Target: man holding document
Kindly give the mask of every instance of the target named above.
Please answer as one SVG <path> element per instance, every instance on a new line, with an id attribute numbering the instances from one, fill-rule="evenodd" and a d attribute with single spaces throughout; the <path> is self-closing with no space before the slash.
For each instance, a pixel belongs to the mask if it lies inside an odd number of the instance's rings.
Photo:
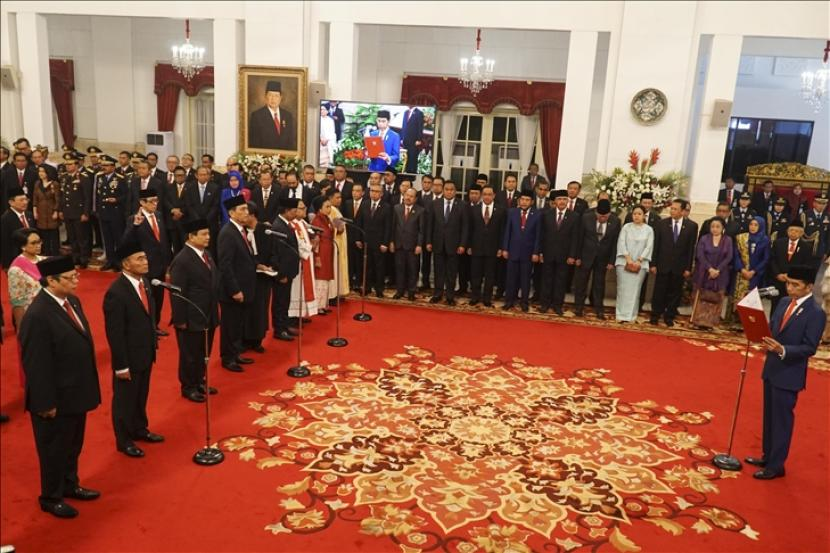
<path id="1" fill-rule="evenodd" d="M 400 156 L 400 136 L 394 131 L 389 128 L 389 124 L 391 117 L 389 110 L 379 110 L 376 118 L 377 128 L 369 132 L 363 140 L 368 152 L 368 156 L 371 160 L 369 166 L 370 171 L 382 173 L 390 168 L 394 168 L 398 163 Z"/>

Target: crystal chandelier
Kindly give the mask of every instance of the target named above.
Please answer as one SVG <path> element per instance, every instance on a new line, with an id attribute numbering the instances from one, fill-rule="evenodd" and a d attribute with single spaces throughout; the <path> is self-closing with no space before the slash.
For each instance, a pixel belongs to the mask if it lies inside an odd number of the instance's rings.
<path id="1" fill-rule="evenodd" d="M 204 68 L 204 58 L 205 48 L 193 46 L 190 42 L 190 30 L 189 19 L 185 19 L 186 31 L 186 36 L 185 43 L 179 46 L 172 46 L 172 66 L 189 81 Z"/>
<path id="2" fill-rule="evenodd" d="M 481 34 L 481 30 L 477 28 L 476 46 L 475 53 L 472 58 L 461 58 L 460 63 L 459 81 L 472 92 L 474 96 L 487 87 L 492 81 L 495 60 L 489 59 L 485 60 L 480 54 Z"/>
<path id="3" fill-rule="evenodd" d="M 830 40 L 828 40 L 824 49 L 823 66 L 815 71 L 806 71 L 801 73 L 801 88 L 802 98 L 814 109 L 815 113 L 820 112 L 828 97 L 828 81 L 830 77 L 830 72 L 828 69 L 828 57 L 830 54 Z"/>

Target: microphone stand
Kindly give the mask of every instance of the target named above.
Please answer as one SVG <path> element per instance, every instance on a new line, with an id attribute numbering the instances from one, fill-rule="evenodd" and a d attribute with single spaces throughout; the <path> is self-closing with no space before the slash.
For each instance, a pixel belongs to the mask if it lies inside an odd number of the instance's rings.
<path id="1" fill-rule="evenodd" d="M 340 324 L 341 310 L 340 291 L 339 246 L 333 235 L 329 238 L 320 234 L 320 237 L 329 239 L 334 246 L 336 252 L 337 262 L 334 264 L 336 268 L 335 274 L 336 282 L 336 336 L 327 340 L 327 345 L 334 347 L 344 347 L 349 344 L 346 339 L 340 336 Z"/>
<path id="2" fill-rule="evenodd" d="M 205 443 L 205 447 L 197 451 L 193 456 L 193 461 L 197 464 L 207 466 L 218 464 L 224 461 L 224 455 L 220 449 L 211 446 L 210 431 L 210 401 L 209 372 L 208 368 L 209 358 L 209 320 L 206 314 L 192 301 L 182 294 L 173 290 L 168 288 L 170 295 L 184 301 L 193 307 L 202 317 L 205 324 L 204 335 L 205 357 L 204 355 L 205 377 L 204 385 L 205 387 L 205 424 L 206 428 Z"/>
<path id="3" fill-rule="evenodd" d="M 353 319 L 360 322 L 368 322 L 372 320 L 372 316 L 365 312 L 366 282 L 368 254 L 368 246 L 365 237 L 365 231 L 353 222 L 349 222 L 344 219 L 347 225 L 358 230 L 361 234 L 363 245 L 363 266 L 361 292 L 361 311 L 353 316 Z"/>
<path id="4" fill-rule="evenodd" d="M 303 307 L 305 303 L 304 292 L 304 275 L 303 262 L 298 248 L 294 248 L 287 239 L 278 237 L 279 240 L 293 252 L 297 254 L 299 265 L 299 271 L 300 283 L 299 290 L 300 302 L 298 310 L 298 325 L 297 348 L 297 364 L 288 368 L 287 375 L 294 378 L 302 378 L 310 376 L 310 370 L 306 367 L 302 365 L 302 352 L 303 320 Z M 290 305 L 290 296 L 289 298 L 289 307 Z"/>
<path id="5" fill-rule="evenodd" d="M 740 374 L 738 392 L 732 420 L 727 452 L 723 454 L 719 454 L 715 455 L 712 462 L 716 466 L 724 470 L 735 471 L 741 470 L 742 464 L 740 460 L 732 455 L 732 449 L 741 399 L 747 368 L 750 346 L 750 340 L 747 338 L 743 365 Z"/>

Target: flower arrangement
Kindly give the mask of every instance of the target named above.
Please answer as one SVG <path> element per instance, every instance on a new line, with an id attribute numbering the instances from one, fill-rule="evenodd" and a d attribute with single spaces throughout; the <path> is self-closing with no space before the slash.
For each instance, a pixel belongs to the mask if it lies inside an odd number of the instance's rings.
<path id="1" fill-rule="evenodd" d="M 262 166 L 269 166 L 273 171 L 284 170 L 288 171 L 293 169 L 298 172 L 302 169 L 304 162 L 296 156 L 284 156 L 278 155 L 266 156 L 259 154 L 247 154 L 243 152 L 239 152 L 233 156 L 237 159 L 247 179 L 252 180 L 258 180 Z"/>
<path id="2" fill-rule="evenodd" d="M 651 170 L 659 161 L 660 152 L 659 148 L 653 148 L 647 158 L 641 158 L 639 153 L 634 149 L 628 155 L 629 169 L 614 168 L 609 175 L 596 170 L 591 172 L 585 183 L 588 189 L 592 189 L 595 195 L 603 192 L 608 194 L 613 210 L 617 212 L 630 209 L 639 204 L 642 194 L 649 192 L 653 194 L 654 200 L 654 208 L 659 211 L 669 205 L 672 199 L 683 193 L 688 182 L 688 177 L 680 171 L 671 171 L 659 177 Z"/>

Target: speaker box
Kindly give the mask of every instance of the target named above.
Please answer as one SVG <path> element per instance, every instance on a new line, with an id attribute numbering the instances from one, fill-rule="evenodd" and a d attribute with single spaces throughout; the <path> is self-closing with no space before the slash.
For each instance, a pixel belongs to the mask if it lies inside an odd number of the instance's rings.
<path id="1" fill-rule="evenodd" d="M 711 121 L 711 127 L 727 127 L 729 124 L 733 102 L 728 100 L 721 100 L 719 99 L 714 101 L 714 106 Z"/>
<path id="2" fill-rule="evenodd" d="M 308 94 L 309 107 L 315 107 L 319 108 L 320 102 L 327 99 L 327 83 L 322 81 L 313 81 L 309 83 Z"/>
<path id="3" fill-rule="evenodd" d="M 11 90 L 15 90 L 19 87 L 18 72 L 13 66 L 5 65 L 0 68 L 0 81 L 3 89 Z"/>

